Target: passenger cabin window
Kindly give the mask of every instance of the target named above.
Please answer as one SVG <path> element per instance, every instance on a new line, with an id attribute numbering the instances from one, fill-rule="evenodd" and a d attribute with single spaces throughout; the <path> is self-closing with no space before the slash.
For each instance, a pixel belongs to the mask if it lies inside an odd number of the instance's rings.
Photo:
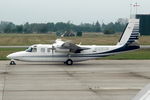
<path id="1" fill-rule="evenodd" d="M 51 52 L 52 49 L 51 48 L 47 48 L 47 52 Z"/>
<path id="2" fill-rule="evenodd" d="M 43 52 L 45 52 L 45 48 L 41 48 L 41 52 L 45 53 Z"/>

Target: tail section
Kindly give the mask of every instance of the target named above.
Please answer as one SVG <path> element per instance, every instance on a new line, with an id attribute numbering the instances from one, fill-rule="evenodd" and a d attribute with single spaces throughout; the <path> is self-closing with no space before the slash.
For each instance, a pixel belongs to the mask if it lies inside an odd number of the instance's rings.
<path id="1" fill-rule="evenodd" d="M 139 30 L 139 19 L 130 19 L 129 22 L 126 27 L 123 33 L 122 32 L 122 36 L 121 36 L 119 41 L 117 45 L 120 45 L 128 47 L 132 47 L 133 49 L 133 47 L 137 49 L 138 48 L 139 48 L 138 40 L 140 35 Z"/>

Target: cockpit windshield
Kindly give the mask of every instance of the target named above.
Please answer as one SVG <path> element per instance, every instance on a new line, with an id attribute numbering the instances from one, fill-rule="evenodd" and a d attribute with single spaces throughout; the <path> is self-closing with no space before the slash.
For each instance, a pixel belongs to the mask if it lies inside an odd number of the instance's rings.
<path id="1" fill-rule="evenodd" d="M 26 49 L 26 52 L 37 52 L 37 48 L 35 47 L 28 47 L 30 48 Z"/>
<path id="2" fill-rule="evenodd" d="M 32 52 L 33 48 L 32 47 L 28 47 L 30 48 L 26 49 L 26 52 Z"/>

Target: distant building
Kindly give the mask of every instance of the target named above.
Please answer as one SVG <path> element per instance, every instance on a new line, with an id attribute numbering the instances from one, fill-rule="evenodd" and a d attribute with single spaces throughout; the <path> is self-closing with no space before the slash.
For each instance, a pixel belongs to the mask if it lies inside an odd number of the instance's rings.
<path id="1" fill-rule="evenodd" d="M 71 37 L 76 36 L 76 33 L 71 30 L 70 32 L 70 30 L 63 33 L 64 38 L 65 37 Z"/>
<path id="2" fill-rule="evenodd" d="M 140 19 L 140 34 L 143 35 L 150 35 L 150 14 L 138 14 L 137 13 L 136 18 Z"/>

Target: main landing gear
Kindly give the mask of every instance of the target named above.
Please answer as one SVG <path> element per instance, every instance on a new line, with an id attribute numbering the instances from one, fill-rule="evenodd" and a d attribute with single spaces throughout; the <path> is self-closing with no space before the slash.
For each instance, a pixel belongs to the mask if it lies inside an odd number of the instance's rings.
<path id="1" fill-rule="evenodd" d="M 11 60 L 10 65 L 16 65 L 16 64 L 14 60 Z"/>
<path id="2" fill-rule="evenodd" d="M 64 64 L 69 65 L 73 65 L 73 60 L 71 60 L 71 56 L 72 55 L 68 54 L 68 58 L 64 63 Z"/>
<path id="3" fill-rule="evenodd" d="M 73 65 L 73 61 L 70 59 L 69 59 L 65 62 L 64 63 L 64 64 L 69 65 Z"/>

